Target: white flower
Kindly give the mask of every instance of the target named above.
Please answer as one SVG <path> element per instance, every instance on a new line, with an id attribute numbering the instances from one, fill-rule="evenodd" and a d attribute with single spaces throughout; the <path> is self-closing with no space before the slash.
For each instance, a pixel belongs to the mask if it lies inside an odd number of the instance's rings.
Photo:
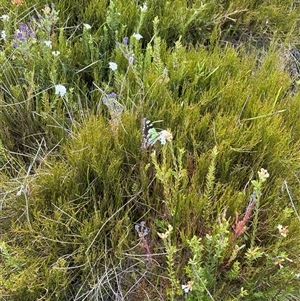
<path id="1" fill-rule="evenodd" d="M 161 233 L 157 232 L 158 236 L 162 239 L 167 239 L 170 234 L 172 233 L 173 229 L 173 228 L 169 223 L 168 228 L 168 229 L 165 233 Z"/>
<path id="2" fill-rule="evenodd" d="M 189 293 L 187 292 L 192 291 L 193 281 L 187 281 L 189 282 L 185 285 L 181 285 L 181 287 L 184 291 L 185 293 Z"/>
<path id="3" fill-rule="evenodd" d="M 165 239 L 169 236 L 165 233 L 161 233 L 157 232 L 158 235 L 161 239 Z"/>
<path id="4" fill-rule="evenodd" d="M 142 35 L 138 33 L 134 33 L 133 36 L 136 40 L 139 40 L 143 38 L 143 36 Z"/>
<path id="5" fill-rule="evenodd" d="M 83 25 L 86 30 L 90 30 L 92 26 L 86 23 L 83 24 Z"/>
<path id="6" fill-rule="evenodd" d="M 288 226 L 283 227 L 283 226 L 279 224 L 277 227 L 277 228 L 279 231 L 280 235 L 284 236 L 282 237 L 287 237 L 288 231 L 289 233 Z"/>
<path id="7" fill-rule="evenodd" d="M 164 145 L 166 144 L 166 141 L 171 141 L 173 138 L 172 133 L 170 133 L 170 132 L 166 130 L 162 130 L 159 134 L 158 140 L 160 140 L 161 144 Z"/>
<path id="8" fill-rule="evenodd" d="M 112 71 L 116 71 L 118 67 L 118 65 L 114 62 L 109 62 L 109 67 Z"/>
<path id="9" fill-rule="evenodd" d="M 55 95 L 60 95 L 62 98 L 66 93 L 66 87 L 60 84 L 56 85 L 55 86 Z"/>
<path id="10" fill-rule="evenodd" d="M 45 42 L 44 40 L 44 44 L 50 48 L 52 48 L 52 42 L 50 40 L 46 40 Z"/>
<path id="11" fill-rule="evenodd" d="M 262 167 L 260 171 L 258 171 L 259 178 L 262 180 L 264 180 L 269 177 L 269 174 L 267 170 L 263 168 Z"/>
<path id="12" fill-rule="evenodd" d="M 145 2 L 143 5 L 144 6 L 140 6 L 141 12 L 143 12 L 147 11 L 147 7 L 148 8 Z"/>
<path id="13" fill-rule="evenodd" d="M 50 14 L 51 10 L 49 6 L 46 4 L 44 9 L 42 10 L 46 15 L 49 14 Z"/>
<path id="14" fill-rule="evenodd" d="M 2 16 L 1 14 L 0 19 L 5 20 L 3 21 L 9 20 L 9 16 L 5 14 L 3 15 Z"/>
<path id="15" fill-rule="evenodd" d="M 52 51 L 52 55 L 56 56 L 60 55 L 60 52 L 58 51 Z"/>
<path id="16" fill-rule="evenodd" d="M 1 39 L 6 40 L 6 34 L 5 30 L 2 30 L 1 33 Z"/>
<path id="17" fill-rule="evenodd" d="M 162 132 L 159 134 L 157 141 L 158 139 L 162 145 L 165 145 L 166 144 L 166 140 Z"/>

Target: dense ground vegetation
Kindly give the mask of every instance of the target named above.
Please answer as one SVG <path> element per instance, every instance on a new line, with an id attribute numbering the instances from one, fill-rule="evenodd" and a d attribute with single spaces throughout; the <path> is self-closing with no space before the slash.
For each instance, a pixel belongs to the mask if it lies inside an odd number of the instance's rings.
<path id="1" fill-rule="evenodd" d="M 0 86 L 0 300 L 197 300 L 201 301 L 266 300 L 300 300 L 299 224 L 300 170 L 300 56 L 299 47 L 300 1 L 283 0 L 271 1 L 149 0 L 145 2 L 134 0 L 103 0 L 57 1 L 51 4 L 20 0 L 0 1 L 0 62 Z M 149 129 L 145 117 L 154 122 L 155 129 Z"/>

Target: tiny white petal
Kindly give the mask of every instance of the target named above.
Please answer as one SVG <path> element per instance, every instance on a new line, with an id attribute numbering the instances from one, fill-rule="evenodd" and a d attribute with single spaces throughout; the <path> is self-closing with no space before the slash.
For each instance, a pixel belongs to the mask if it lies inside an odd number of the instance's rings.
<path id="1" fill-rule="evenodd" d="M 165 145 L 167 140 L 168 141 L 169 141 L 173 139 L 173 137 L 171 133 L 170 132 L 166 130 L 162 130 L 159 135 L 158 139 L 159 139 L 162 145 Z"/>
<path id="2" fill-rule="evenodd" d="M 134 33 L 133 36 L 135 39 L 139 40 L 143 38 L 143 36 L 142 35 L 138 33 Z"/>
<path id="3" fill-rule="evenodd" d="M 166 140 L 164 134 L 161 132 L 158 139 L 159 139 L 162 145 L 165 145 L 166 144 Z"/>
<path id="4" fill-rule="evenodd" d="M 6 38 L 6 34 L 5 30 L 2 30 L 1 33 L 1 37 L 4 41 Z"/>
<path id="5" fill-rule="evenodd" d="M 280 235 L 284 236 L 282 237 L 287 237 L 288 231 L 289 233 L 288 226 L 285 226 L 285 227 L 279 224 L 277 227 L 277 228 L 279 231 Z"/>
<path id="6" fill-rule="evenodd" d="M 60 52 L 58 51 L 52 51 L 52 55 L 56 56 L 60 55 Z"/>
<path id="7" fill-rule="evenodd" d="M 66 93 L 66 87 L 60 84 L 56 85 L 55 86 L 55 95 L 60 95 L 62 98 Z"/>
<path id="8" fill-rule="evenodd" d="M 147 7 L 148 8 L 145 2 L 142 7 L 141 5 L 140 8 L 142 12 L 143 12 L 147 11 Z"/>
<path id="9" fill-rule="evenodd" d="M 118 65 L 114 62 L 109 62 L 109 67 L 112 71 L 116 71 L 118 67 Z"/>
<path id="10" fill-rule="evenodd" d="M 181 286 L 185 293 L 188 293 L 190 289 L 189 286 L 185 285 L 181 285 Z"/>
<path id="11" fill-rule="evenodd" d="M 5 14 L 3 15 L 2 16 L 1 14 L 0 19 L 5 20 L 3 21 L 9 20 L 9 16 Z"/>
<path id="12" fill-rule="evenodd" d="M 83 25 L 86 30 L 92 29 L 91 28 L 92 26 L 90 24 L 84 23 Z"/>
<path id="13" fill-rule="evenodd" d="M 52 42 L 50 40 L 46 40 L 45 42 L 44 40 L 44 44 L 49 47 L 52 48 Z"/>
<path id="14" fill-rule="evenodd" d="M 195 282 L 191 281 L 187 281 L 189 282 L 185 285 L 181 285 L 181 288 L 185 291 L 183 292 L 188 293 L 190 291 L 192 291 L 193 287 L 193 283 Z"/>

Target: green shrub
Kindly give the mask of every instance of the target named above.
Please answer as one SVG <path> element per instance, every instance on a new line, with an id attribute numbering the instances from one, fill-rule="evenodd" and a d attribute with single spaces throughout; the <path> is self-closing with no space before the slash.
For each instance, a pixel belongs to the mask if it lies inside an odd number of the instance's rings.
<path id="1" fill-rule="evenodd" d="M 1 34 L 0 155 L 1 172 L 0 293 L 6 300 L 248 300 L 299 300 L 299 288 L 299 151 L 300 147 L 297 30 L 299 7 L 292 1 L 261 2 L 257 1 L 150 1 L 146 3 L 92 0 L 76 4 L 63 0 L 56 6 L 30 6 L 30 2 L 16 1 L 1 6 Z M 152 120 L 155 129 L 140 127 L 143 116 Z"/>

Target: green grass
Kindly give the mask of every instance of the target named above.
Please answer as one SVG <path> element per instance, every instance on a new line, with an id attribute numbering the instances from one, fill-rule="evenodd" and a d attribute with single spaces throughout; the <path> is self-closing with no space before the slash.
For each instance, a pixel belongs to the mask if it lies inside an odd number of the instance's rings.
<path id="1" fill-rule="evenodd" d="M 7 3 L 0 0 L 0 30 L 4 30 L 1 41 L 0 143 L 0 218 L 0 296 L 5 300 L 194 300 L 209 301 L 300 300 L 299 281 L 299 212 L 300 114 L 298 33 L 300 6 L 292 1 L 148 1 L 146 6 L 135 1 L 101 1 L 91 0 L 75 5 L 68 1 L 60 1 L 54 8 L 22 1 Z M 159 141 L 152 147 L 141 149 L 142 142 L 141 117 L 150 118 L 158 132 L 168 130 L 174 138 L 164 144 Z"/>

